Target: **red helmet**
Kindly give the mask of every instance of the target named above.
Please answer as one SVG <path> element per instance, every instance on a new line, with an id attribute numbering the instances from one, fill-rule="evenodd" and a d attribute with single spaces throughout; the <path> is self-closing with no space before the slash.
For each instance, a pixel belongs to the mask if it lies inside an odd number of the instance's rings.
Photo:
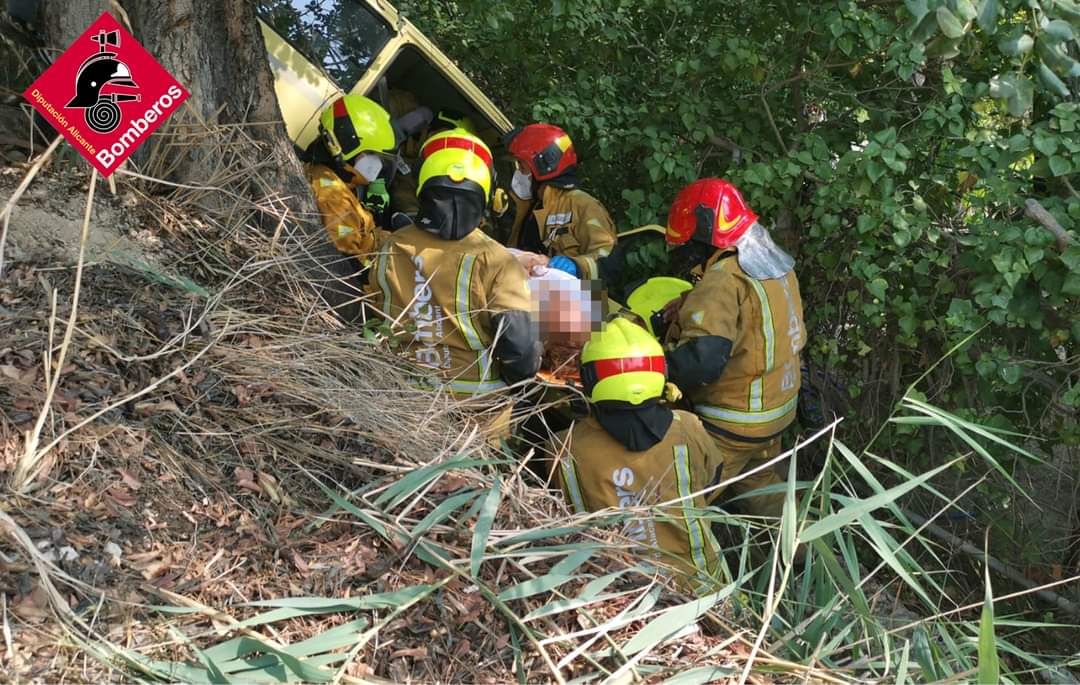
<path id="1" fill-rule="evenodd" d="M 735 244 L 758 219 L 757 215 L 748 207 L 737 188 L 726 180 L 711 178 L 693 182 L 680 191 L 673 202 L 668 215 L 666 239 L 670 245 L 682 245 L 693 239 L 720 248 L 726 248 Z"/>
<path id="2" fill-rule="evenodd" d="M 531 124 L 513 131 L 507 137 L 508 151 L 518 160 L 527 165 L 533 178 L 537 181 L 544 181 L 557 178 L 577 164 L 577 156 L 570 137 L 559 127 L 548 124 Z"/>

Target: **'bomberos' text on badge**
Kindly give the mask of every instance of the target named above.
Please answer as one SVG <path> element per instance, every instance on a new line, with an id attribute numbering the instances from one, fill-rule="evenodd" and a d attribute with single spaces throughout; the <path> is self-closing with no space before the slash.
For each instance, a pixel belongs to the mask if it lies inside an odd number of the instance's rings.
<path id="1" fill-rule="evenodd" d="M 106 178 L 126 159 L 189 97 L 189 93 L 106 11 L 24 92 L 24 96 L 57 132 L 64 136 Z"/>

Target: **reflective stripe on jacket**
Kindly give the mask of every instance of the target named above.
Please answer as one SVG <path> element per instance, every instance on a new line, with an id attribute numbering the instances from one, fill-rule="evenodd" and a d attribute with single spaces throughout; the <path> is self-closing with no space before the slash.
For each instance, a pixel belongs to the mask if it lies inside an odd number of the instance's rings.
<path id="1" fill-rule="evenodd" d="M 580 278 L 598 279 L 597 259 L 609 255 L 616 243 L 616 227 L 608 212 L 600 202 L 584 191 L 576 188 L 566 189 L 544 184 L 540 189 L 541 199 L 540 206 L 534 208 L 532 213 L 539 231 L 539 236 L 549 256 L 561 255 L 572 258 L 577 265 Z M 509 243 L 511 247 L 518 247 L 522 221 L 515 226 Z M 527 217 L 526 213 L 518 216 L 521 220 Z"/>
<path id="2" fill-rule="evenodd" d="M 623 525 L 622 534 L 646 550 L 650 558 L 674 566 L 690 577 L 706 582 L 716 575 L 718 560 L 717 547 L 708 522 L 700 516 L 706 505 L 706 496 L 690 496 L 710 485 L 721 466 L 719 449 L 697 417 L 689 412 L 675 411 L 673 420 L 665 438 L 645 452 L 631 452 L 610 436 L 593 416 L 579 421 L 559 438 L 566 441 L 566 449 L 560 460 L 557 476 L 570 504 L 580 513 L 608 508 L 623 508 L 653 505 L 681 499 L 678 503 L 664 508 L 662 513 L 636 513 Z"/>
<path id="3" fill-rule="evenodd" d="M 305 170 L 307 178 L 310 184 L 323 222 L 331 241 L 341 252 L 356 256 L 367 265 L 378 244 L 380 236 L 373 214 L 360 203 L 353 189 L 340 178 L 330 167 L 319 164 L 307 164 Z"/>
<path id="4" fill-rule="evenodd" d="M 779 434 L 794 420 L 800 383 L 800 354 L 807 340 L 798 281 L 793 270 L 780 279 L 757 280 L 750 277 L 740 267 L 733 250 L 715 254 L 706 265 L 705 273 L 681 306 L 677 323 L 669 329 L 668 338 L 677 347 L 699 336 L 717 336 L 731 341 L 730 356 L 719 378 L 698 388 L 683 388 L 697 413 L 711 425 L 732 436 L 760 440 Z"/>
<path id="5" fill-rule="evenodd" d="M 492 315 L 512 311 L 530 311 L 530 299 L 526 274 L 515 258 L 502 246 L 477 229 L 461 240 L 444 240 L 412 224 L 390 235 L 379 251 L 369 275 L 369 288 L 374 291 L 373 303 L 390 321 L 397 321 L 404 330 L 398 338 L 404 342 L 406 351 L 414 361 L 435 371 L 438 383 L 458 393 L 471 394 L 486 392 L 504 387 L 493 353 L 494 337 Z"/>

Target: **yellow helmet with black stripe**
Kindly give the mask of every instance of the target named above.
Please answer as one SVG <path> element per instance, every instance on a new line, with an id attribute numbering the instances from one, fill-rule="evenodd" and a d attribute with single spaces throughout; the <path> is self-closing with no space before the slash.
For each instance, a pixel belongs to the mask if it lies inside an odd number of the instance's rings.
<path id="1" fill-rule="evenodd" d="M 638 405 L 650 399 L 657 398 L 663 394 L 666 378 L 666 362 L 661 345 L 648 331 L 625 319 L 617 318 L 606 324 L 603 330 L 596 332 L 584 346 L 580 355 L 581 378 L 587 395 L 592 402 L 617 401 Z"/>
<path id="2" fill-rule="evenodd" d="M 457 128 L 435 134 L 426 140 L 421 149 L 421 163 L 417 195 L 420 195 L 428 184 L 436 182 L 444 187 L 467 188 L 472 185 L 482 191 L 486 205 L 491 196 L 493 176 L 493 158 L 490 150 L 484 142 L 474 135 L 463 129 Z"/>
<path id="3" fill-rule="evenodd" d="M 362 152 L 389 153 L 396 148 L 397 141 L 389 113 L 374 101 L 364 96 L 348 94 L 337 99 L 321 113 L 319 126 L 323 141 L 329 153 L 347 163 Z"/>

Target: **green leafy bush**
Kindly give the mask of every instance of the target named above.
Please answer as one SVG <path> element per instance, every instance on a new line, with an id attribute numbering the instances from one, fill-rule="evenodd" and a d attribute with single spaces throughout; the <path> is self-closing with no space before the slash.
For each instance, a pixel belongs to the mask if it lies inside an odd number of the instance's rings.
<path id="1" fill-rule="evenodd" d="M 1074 440 L 1077 435 L 1080 247 L 1060 246 L 1053 233 L 1025 214 L 1025 200 L 1035 200 L 1068 232 L 1080 223 L 1080 124 L 1078 43 L 1080 13 L 1074 0 L 910 0 L 886 3 L 849 0 L 675 3 L 658 0 L 567 0 L 539 3 L 408 0 L 399 5 L 482 85 L 516 121 L 550 120 L 566 127 L 580 148 L 585 183 L 611 208 L 623 228 L 660 221 L 679 186 L 701 175 L 721 175 L 735 181 L 797 259 L 812 337 L 810 357 L 840 374 L 869 427 L 888 411 L 910 381 L 959 341 L 986 326 L 958 356 L 931 375 L 929 394 L 951 406 L 1004 409 L 1014 427 Z"/>

